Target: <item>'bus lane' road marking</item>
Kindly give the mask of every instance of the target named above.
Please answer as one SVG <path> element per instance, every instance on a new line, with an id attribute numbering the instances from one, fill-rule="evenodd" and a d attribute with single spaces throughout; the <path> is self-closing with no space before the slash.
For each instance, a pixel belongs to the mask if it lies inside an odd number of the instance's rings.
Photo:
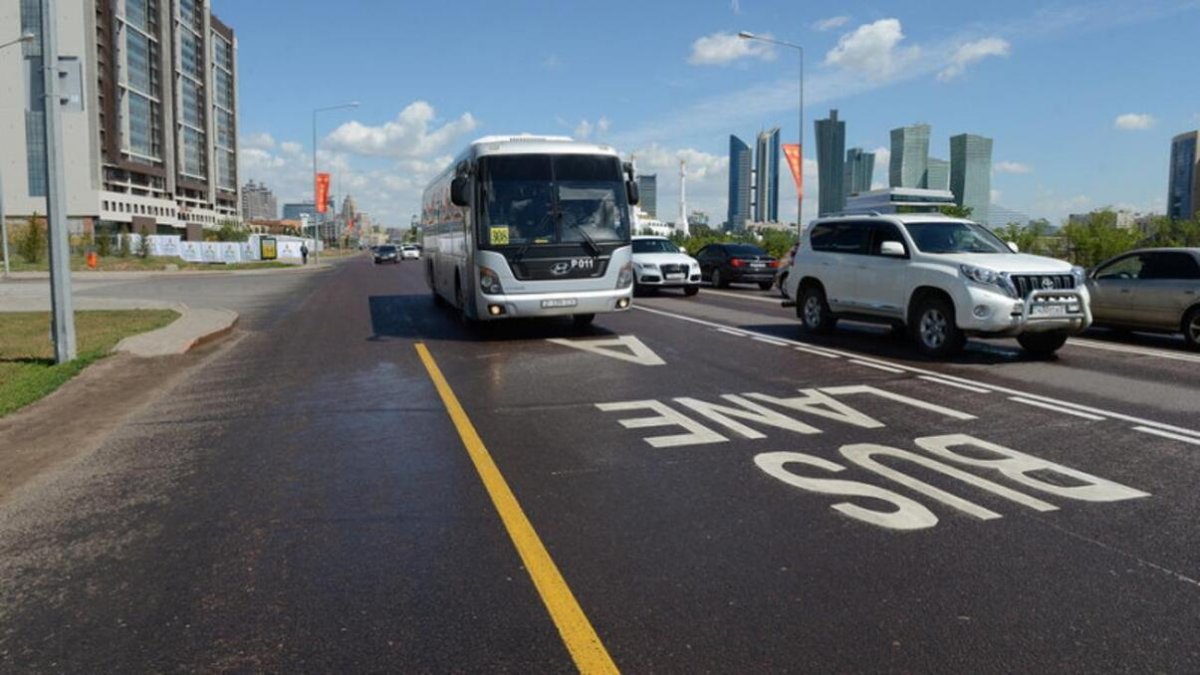
<path id="1" fill-rule="evenodd" d="M 897 363 L 881 361 L 888 365 L 916 375 L 924 375 L 936 378 L 944 383 L 953 382 L 969 386 L 985 386 L 990 390 L 1077 411 L 1131 423 L 1196 440 L 1200 443 L 1200 431 L 1081 404 L 978 381 L 963 377 Z M 716 322 L 639 305 L 635 305 L 634 309 L 717 329 L 729 327 Z M 859 354 L 835 349 L 827 349 L 831 352 L 852 359 L 860 358 Z M 784 341 L 795 347 L 807 347 L 807 343 L 774 336 L 769 336 L 775 339 Z"/>
<path id="2" fill-rule="evenodd" d="M 654 366 L 665 365 L 666 362 L 635 336 L 619 336 L 615 338 L 576 340 L 557 338 L 547 339 L 547 342 L 577 349 L 591 353 L 646 366 Z"/>
<path id="3" fill-rule="evenodd" d="M 527 517 L 427 347 L 418 342 L 415 347 L 495 507 L 537 590 L 577 667 L 584 673 L 615 673 L 619 671 Z"/>

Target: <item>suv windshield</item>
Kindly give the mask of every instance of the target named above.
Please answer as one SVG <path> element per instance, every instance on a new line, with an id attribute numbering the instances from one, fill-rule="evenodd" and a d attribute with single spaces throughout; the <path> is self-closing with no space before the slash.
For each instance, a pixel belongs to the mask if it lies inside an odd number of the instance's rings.
<path id="1" fill-rule="evenodd" d="M 1010 249 L 986 227 L 973 222 L 953 221 L 932 221 L 928 222 L 910 222 L 904 224 L 916 246 L 921 252 L 937 254 L 954 253 L 1011 253 Z"/>
<path id="2" fill-rule="evenodd" d="M 479 160 L 479 180 L 483 209 L 481 214 L 480 245 L 486 247 L 523 246 L 580 242 L 589 245 L 596 243 L 627 242 L 630 235 L 627 200 L 620 163 L 616 157 L 603 155 L 556 155 L 523 154 L 487 156 Z"/>
<path id="3" fill-rule="evenodd" d="M 665 239 L 635 239 L 632 243 L 633 253 L 679 253 L 679 247 Z"/>

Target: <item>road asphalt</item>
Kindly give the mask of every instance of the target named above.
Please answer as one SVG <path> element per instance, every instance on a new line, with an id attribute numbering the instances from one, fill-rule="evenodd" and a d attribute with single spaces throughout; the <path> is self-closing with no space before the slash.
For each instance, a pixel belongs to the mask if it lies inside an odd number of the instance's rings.
<path id="1" fill-rule="evenodd" d="M 1200 465 L 1200 367 L 1170 341 L 1093 333 L 1046 361 L 1030 360 L 1010 341 L 980 342 L 949 363 L 921 360 L 903 339 L 850 324 L 819 340 L 801 335 L 792 312 L 757 290 L 703 291 L 694 298 L 664 292 L 580 331 L 568 321 L 511 322 L 472 329 L 432 302 L 417 263 L 382 267 L 360 258 L 254 298 L 230 284 L 193 292 L 193 299 L 243 303 L 240 329 L 110 430 L 83 456 L 0 502 L 0 671 L 564 672 L 601 653 L 627 672 L 1197 672 L 1200 668 L 1200 495 L 1194 488 Z M 584 623 L 565 623 L 560 609 L 575 602 Z M 161 289 L 135 285 L 122 295 L 153 298 Z M 546 582 L 547 559 L 560 578 Z"/>

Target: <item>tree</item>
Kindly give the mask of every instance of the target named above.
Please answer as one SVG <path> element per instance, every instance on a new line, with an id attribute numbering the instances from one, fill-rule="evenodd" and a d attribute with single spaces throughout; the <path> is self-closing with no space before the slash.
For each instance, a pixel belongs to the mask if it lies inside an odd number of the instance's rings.
<path id="1" fill-rule="evenodd" d="M 44 219 L 38 217 L 36 211 L 28 220 L 27 225 L 17 242 L 18 254 L 28 263 L 36 263 L 40 262 L 44 253 L 46 253 L 48 240 L 45 229 L 46 225 Z"/>
<path id="2" fill-rule="evenodd" d="M 960 218 L 968 219 L 972 217 L 973 211 L 973 207 L 962 206 L 955 204 L 947 204 L 939 207 L 939 211 L 944 215 Z"/>
<path id="3" fill-rule="evenodd" d="M 249 229 L 242 225 L 238 221 L 231 219 L 225 219 L 220 222 L 217 229 L 205 233 L 206 239 L 224 242 L 235 242 L 248 241 L 250 232 Z"/>
<path id="4" fill-rule="evenodd" d="M 1110 209 L 1102 209 L 1090 213 L 1087 218 L 1066 224 L 1062 231 L 1068 243 L 1068 255 L 1073 263 L 1086 267 L 1091 267 L 1107 259 L 1136 247 L 1141 239 L 1141 234 L 1136 229 L 1118 227 L 1115 212 Z"/>
<path id="5" fill-rule="evenodd" d="M 1191 219 L 1172 219 L 1166 216 L 1155 217 L 1149 228 L 1149 236 L 1146 242 L 1147 245 L 1166 247 L 1195 247 L 1200 246 L 1200 214 L 1196 217 Z"/>

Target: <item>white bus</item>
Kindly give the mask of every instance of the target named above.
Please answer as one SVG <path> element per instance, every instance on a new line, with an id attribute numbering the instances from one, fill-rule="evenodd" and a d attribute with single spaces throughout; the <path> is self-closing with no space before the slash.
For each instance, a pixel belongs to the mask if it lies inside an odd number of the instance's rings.
<path id="1" fill-rule="evenodd" d="M 631 165 L 622 163 L 616 150 L 604 145 L 574 141 L 564 136 L 489 136 L 473 142 L 425 190 L 421 207 L 427 280 L 436 301 L 454 306 L 466 322 L 511 318 L 571 315 L 580 326 L 591 322 L 596 314 L 625 310 L 630 306 L 633 284 L 631 261 L 632 204 L 638 203 Z"/>

